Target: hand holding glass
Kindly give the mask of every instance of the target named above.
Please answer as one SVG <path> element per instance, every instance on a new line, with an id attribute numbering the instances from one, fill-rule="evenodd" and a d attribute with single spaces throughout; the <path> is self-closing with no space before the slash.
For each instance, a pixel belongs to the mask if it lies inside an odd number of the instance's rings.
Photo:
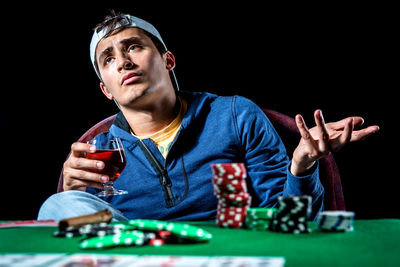
<path id="1" fill-rule="evenodd" d="M 109 181 L 103 184 L 105 189 L 95 195 L 100 197 L 118 195 L 127 194 L 127 191 L 115 189 L 113 186 L 114 181 L 119 177 L 121 173 L 124 169 L 126 165 L 126 159 L 124 149 L 121 140 L 118 138 L 114 138 L 101 145 L 95 140 L 88 141 L 87 143 L 96 146 L 96 152 L 92 153 L 86 153 L 86 158 L 91 159 L 99 160 L 105 163 L 105 167 L 98 172 L 109 176 Z"/>

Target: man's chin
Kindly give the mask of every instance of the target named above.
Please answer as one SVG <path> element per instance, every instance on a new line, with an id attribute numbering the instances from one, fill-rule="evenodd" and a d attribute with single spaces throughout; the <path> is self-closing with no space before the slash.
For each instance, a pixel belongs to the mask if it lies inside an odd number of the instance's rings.
<path id="1" fill-rule="evenodd" d="M 134 107 L 139 107 L 143 105 L 147 106 L 150 103 L 154 102 L 154 97 L 157 97 L 153 89 L 148 87 L 141 90 L 136 90 L 130 95 L 129 99 L 126 103 L 127 106 Z"/>

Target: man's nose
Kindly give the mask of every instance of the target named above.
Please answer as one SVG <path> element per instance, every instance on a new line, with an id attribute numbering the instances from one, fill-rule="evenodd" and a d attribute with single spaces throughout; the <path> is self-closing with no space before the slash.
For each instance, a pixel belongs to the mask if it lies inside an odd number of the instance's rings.
<path id="1" fill-rule="evenodd" d="M 119 60 L 118 67 L 118 71 L 124 70 L 122 69 L 128 70 L 133 68 L 135 64 L 133 62 L 129 57 L 125 56 L 121 56 Z"/>

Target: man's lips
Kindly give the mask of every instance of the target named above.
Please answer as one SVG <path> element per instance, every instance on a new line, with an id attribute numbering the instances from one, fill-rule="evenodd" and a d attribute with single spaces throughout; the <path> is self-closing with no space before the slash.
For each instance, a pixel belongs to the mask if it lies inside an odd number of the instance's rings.
<path id="1" fill-rule="evenodd" d="M 121 83 L 121 85 L 125 85 L 130 84 L 134 82 L 140 78 L 141 74 L 137 73 L 129 73 L 124 76 L 123 77 Z"/>

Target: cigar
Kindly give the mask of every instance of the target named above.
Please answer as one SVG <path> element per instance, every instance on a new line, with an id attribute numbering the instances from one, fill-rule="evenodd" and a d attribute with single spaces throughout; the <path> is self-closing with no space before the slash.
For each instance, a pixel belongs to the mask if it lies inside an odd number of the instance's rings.
<path id="1" fill-rule="evenodd" d="M 59 230 L 64 230 L 67 228 L 72 226 L 75 227 L 81 226 L 87 224 L 92 224 L 104 222 L 109 223 L 112 219 L 112 214 L 109 210 L 105 209 L 105 210 L 91 214 L 75 217 L 64 219 L 60 221 L 59 222 Z"/>

